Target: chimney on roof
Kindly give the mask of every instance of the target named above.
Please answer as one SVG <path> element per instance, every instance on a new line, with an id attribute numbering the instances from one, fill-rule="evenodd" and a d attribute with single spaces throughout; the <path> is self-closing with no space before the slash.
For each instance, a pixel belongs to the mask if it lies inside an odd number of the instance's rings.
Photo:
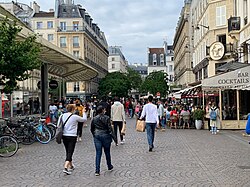
<path id="1" fill-rule="evenodd" d="M 34 12 L 37 13 L 41 12 L 40 11 L 40 7 L 34 0 L 32 6 Z"/>

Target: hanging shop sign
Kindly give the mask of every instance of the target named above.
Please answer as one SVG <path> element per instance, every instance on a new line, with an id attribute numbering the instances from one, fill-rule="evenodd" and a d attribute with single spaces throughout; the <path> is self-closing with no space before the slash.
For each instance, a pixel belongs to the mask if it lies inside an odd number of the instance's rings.
<path id="1" fill-rule="evenodd" d="M 214 42 L 210 47 L 210 56 L 213 60 L 217 60 L 216 61 L 221 59 L 224 55 L 225 51 L 225 49 L 224 45 L 220 42 Z"/>
<path id="2" fill-rule="evenodd" d="M 54 89 L 56 89 L 58 86 L 58 82 L 55 80 L 50 80 L 49 84 L 49 88 Z"/>

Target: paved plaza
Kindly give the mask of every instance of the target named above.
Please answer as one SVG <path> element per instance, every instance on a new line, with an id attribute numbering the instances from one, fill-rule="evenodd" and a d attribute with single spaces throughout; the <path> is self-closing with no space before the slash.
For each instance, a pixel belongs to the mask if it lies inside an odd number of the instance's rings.
<path id="1" fill-rule="evenodd" d="M 94 165 L 95 157 L 95 151 L 91 134 L 88 127 L 84 129 L 84 136 L 82 142 L 77 143 L 76 150 L 73 158 L 76 167 L 72 175 L 66 176 L 62 173 L 65 154 L 63 145 L 58 145 L 54 141 L 44 145 L 38 143 L 28 146 L 21 145 L 21 149 L 12 158 L 0 158 L 0 187 L 11 186 L 15 187 L 22 186 L 32 187 L 37 186 L 53 187 L 68 186 L 76 187 L 79 186 L 108 186 L 112 187 L 117 186 L 150 186 L 217 186 L 246 186 L 250 186 L 250 146 L 248 143 L 249 137 L 242 137 L 242 131 L 221 131 L 216 135 L 211 135 L 208 130 L 182 129 L 167 129 L 166 132 L 156 132 L 155 150 L 149 153 L 146 137 L 146 133 L 140 133 L 135 131 L 135 119 L 127 119 L 127 132 L 125 144 L 116 147 L 113 143 L 111 152 L 114 168 L 111 172 L 107 170 L 105 158 L 102 159 L 101 172 L 100 176 L 94 176 L 95 169 Z"/>

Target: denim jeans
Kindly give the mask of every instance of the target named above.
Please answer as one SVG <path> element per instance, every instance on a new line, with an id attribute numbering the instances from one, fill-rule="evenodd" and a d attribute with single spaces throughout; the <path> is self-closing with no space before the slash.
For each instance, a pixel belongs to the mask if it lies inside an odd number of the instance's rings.
<path id="1" fill-rule="evenodd" d="M 153 146 L 154 141 L 155 131 L 156 123 L 148 123 L 146 122 L 147 139 L 148 140 L 149 148 L 154 148 L 154 144 Z"/>
<path id="2" fill-rule="evenodd" d="M 111 159 L 110 149 L 112 140 L 112 138 L 110 134 L 98 134 L 94 135 L 94 141 L 96 152 L 96 159 L 95 164 L 96 162 L 96 172 L 100 173 L 100 166 L 102 154 L 102 148 L 104 148 L 105 158 L 106 156 L 106 161 L 108 168 L 108 169 L 112 168 Z"/>

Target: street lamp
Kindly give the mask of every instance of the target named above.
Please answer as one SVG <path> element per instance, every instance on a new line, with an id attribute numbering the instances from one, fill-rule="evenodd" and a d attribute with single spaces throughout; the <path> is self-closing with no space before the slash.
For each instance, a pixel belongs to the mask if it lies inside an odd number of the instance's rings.
<path id="1" fill-rule="evenodd" d="M 201 26 L 202 27 L 203 27 L 209 30 L 209 26 L 206 26 L 201 24 L 197 24 L 195 28 L 195 29 L 199 30 Z M 200 27 L 199 28 L 199 26 L 200 26 Z"/>

